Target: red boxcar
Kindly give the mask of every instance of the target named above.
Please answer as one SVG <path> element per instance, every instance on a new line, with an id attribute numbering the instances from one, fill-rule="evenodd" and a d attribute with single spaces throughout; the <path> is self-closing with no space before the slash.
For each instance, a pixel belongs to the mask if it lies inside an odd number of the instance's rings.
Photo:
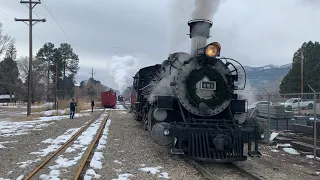
<path id="1" fill-rule="evenodd" d="M 106 92 L 101 92 L 101 101 L 102 105 L 106 108 L 115 108 L 116 106 L 117 100 L 116 93 L 112 91 L 104 91 Z"/>

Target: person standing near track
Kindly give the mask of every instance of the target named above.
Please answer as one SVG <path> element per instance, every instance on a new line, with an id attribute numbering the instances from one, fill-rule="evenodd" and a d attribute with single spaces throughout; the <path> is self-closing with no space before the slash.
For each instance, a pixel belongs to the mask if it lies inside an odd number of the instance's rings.
<path id="1" fill-rule="evenodd" d="M 70 119 L 74 119 L 75 111 L 75 109 L 77 105 L 75 101 L 74 100 L 73 98 L 72 101 L 70 103 Z"/>
<path id="2" fill-rule="evenodd" d="M 91 109 L 93 113 L 94 101 L 94 100 L 92 100 L 91 103 Z"/>

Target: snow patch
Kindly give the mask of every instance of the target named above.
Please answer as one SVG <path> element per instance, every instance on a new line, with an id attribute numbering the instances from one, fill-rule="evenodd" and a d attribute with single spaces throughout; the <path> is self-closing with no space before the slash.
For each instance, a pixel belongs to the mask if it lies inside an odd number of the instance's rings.
<path id="1" fill-rule="evenodd" d="M 80 128 L 73 128 L 69 129 L 63 134 L 59 136 L 55 139 L 50 138 L 43 141 L 41 142 L 45 143 L 50 144 L 47 148 L 39 150 L 38 152 L 33 152 L 29 153 L 32 154 L 39 155 L 43 157 L 47 155 L 52 152 L 56 151 L 58 149 L 74 135 Z"/>
<path id="2" fill-rule="evenodd" d="M 270 139 L 268 140 L 272 141 L 275 140 L 273 139 L 279 135 L 280 134 L 276 132 L 272 132 L 270 136 Z"/>
<path id="3" fill-rule="evenodd" d="M 156 166 L 158 167 L 149 167 L 139 168 L 138 170 L 149 173 L 154 174 L 158 174 L 158 177 L 167 178 L 165 179 L 170 179 L 168 173 L 166 172 L 162 172 L 159 170 L 163 168 L 160 166 Z"/>
<path id="4" fill-rule="evenodd" d="M 119 174 L 117 179 L 111 179 L 114 180 L 130 180 L 130 177 L 135 177 L 131 174 L 126 173 L 124 174 Z"/>
<path id="5" fill-rule="evenodd" d="M 21 175 L 16 179 L 18 180 L 22 180 L 22 179 L 24 176 L 25 175 Z"/>
<path id="6" fill-rule="evenodd" d="M 6 148 L 3 144 L 11 143 L 15 143 L 19 141 L 3 141 L 5 142 L 0 142 L 0 149 L 2 149 Z"/>
<path id="7" fill-rule="evenodd" d="M 300 154 L 299 152 L 292 148 L 283 148 L 284 151 L 290 154 L 295 154 L 293 155 Z"/>
<path id="8" fill-rule="evenodd" d="M 61 154 L 55 162 L 56 164 L 52 166 L 49 166 L 50 171 L 49 175 L 44 174 L 43 173 L 44 177 L 55 178 L 59 178 L 60 173 L 60 169 L 63 168 L 70 167 L 76 165 L 79 160 L 81 160 L 82 156 L 90 144 L 97 132 L 104 118 L 104 116 L 100 116 L 97 120 L 88 127 L 88 129 L 83 132 L 82 133 L 73 144 L 73 145 L 67 148 L 65 152 L 68 153 L 72 153 L 75 151 L 80 150 L 80 153 L 76 154 L 78 155 L 72 158 L 74 159 L 68 159 L 63 157 Z M 93 174 L 93 172 L 91 171 L 89 171 L 86 178 L 91 178 L 88 176 Z M 53 175 L 50 174 L 53 174 L 52 172 L 58 173 L 58 175 L 51 176 Z M 96 155 L 95 160 L 99 158 Z M 98 175 L 94 173 L 94 176 L 100 176 Z M 96 165 L 98 164 L 93 164 Z"/>
<path id="9" fill-rule="evenodd" d="M 309 159 L 314 159 L 314 156 L 312 155 L 306 155 L 306 158 Z M 316 157 L 316 159 L 320 161 L 320 157 Z"/>
<path id="10" fill-rule="evenodd" d="M 84 175 L 84 180 L 91 180 L 93 178 L 98 179 L 102 176 L 98 174 L 96 174 L 96 172 L 92 169 L 88 169 L 86 172 L 85 177 Z"/>
<path id="11" fill-rule="evenodd" d="M 116 160 L 112 161 L 119 164 L 122 164 L 120 161 Z"/>
<path id="12" fill-rule="evenodd" d="M 40 179 L 48 180 L 49 179 L 61 179 L 59 178 L 60 172 L 59 170 L 53 170 L 51 171 L 50 171 L 49 175 L 43 174 L 40 175 Z"/>
<path id="13" fill-rule="evenodd" d="M 34 160 L 28 160 L 23 162 L 19 162 L 16 164 L 20 165 L 20 168 L 24 168 L 33 163 L 37 162 L 41 160 L 42 159 L 38 158 Z"/>
<path id="14" fill-rule="evenodd" d="M 5 137 L 15 136 L 28 134 L 30 130 L 31 131 L 35 131 L 42 130 L 41 128 L 46 127 L 55 123 L 50 121 L 52 121 L 66 119 L 70 117 L 68 116 L 52 116 L 50 117 L 40 117 L 33 121 L 23 122 L 15 122 L 1 121 L 0 124 L 0 136 Z M 88 116 L 92 115 L 89 113 L 85 113 L 83 114 L 76 114 L 75 117 Z"/>

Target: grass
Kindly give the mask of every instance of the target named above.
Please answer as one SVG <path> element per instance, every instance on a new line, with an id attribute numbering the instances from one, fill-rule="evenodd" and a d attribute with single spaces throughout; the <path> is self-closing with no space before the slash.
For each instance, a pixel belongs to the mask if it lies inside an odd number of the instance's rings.
<path id="1" fill-rule="evenodd" d="M 28 121 L 32 121 L 36 119 L 37 118 L 41 117 L 41 114 L 32 114 L 29 116 L 19 117 L 11 118 L 11 121 L 15 122 Z"/>
<path id="2" fill-rule="evenodd" d="M 62 100 L 58 101 L 58 109 L 61 110 L 66 110 L 63 113 L 59 112 L 59 115 L 68 115 L 69 113 L 70 104 L 71 100 Z M 78 113 L 83 110 L 86 110 L 91 108 L 91 106 L 90 102 L 87 101 L 82 99 L 79 99 L 77 103 L 76 112 L 77 113 Z M 54 110 L 53 106 L 51 105 L 45 105 L 45 106 L 34 108 L 31 109 L 32 113 L 37 113 L 50 110 Z M 57 115 L 56 111 L 55 113 L 54 111 L 52 115 Z"/>
<path id="3" fill-rule="evenodd" d="M 32 108 L 31 110 L 32 114 L 29 116 L 28 116 L 13 118 L 12 121 L 31 121 L 36 119 L 37 118 L 44 116 L 41 112 L 47 111 L 50 110 L 54 110 L 53 106 L 49 104 L 41 107 Z M 59 101 L 58 102 L 58 107 L 60 111 L 59 110 L 58 115 L 56 111 L 54 111 L 52 112 L 52 116 L 63 115 L 69 115 L 69 107 L 71 100 L 61 100 Z M 91 102 L 84 99 L 79 99 L 77 103 L 76 112 L 76 113 L 80 113 L 80 111 L 85 110 L 91 109 Z M 95 108 L 101 108 L 102 106 L 101 102 L 95 102 Z M 61 112 L 61 110 L 66 110 L 63 112 Z M 38 104 L 41 105 L 43 104 Z"/>

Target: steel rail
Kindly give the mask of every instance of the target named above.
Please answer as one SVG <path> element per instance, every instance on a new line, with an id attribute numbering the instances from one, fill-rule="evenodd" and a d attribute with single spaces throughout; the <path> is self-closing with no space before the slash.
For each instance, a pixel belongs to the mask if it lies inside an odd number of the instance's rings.
<path id="1" fill-rule="evenodd" d="M 230 167 L 231 166 L 239 171 L 248 178 L 254 180 L 263 180 L 262 178 L 257 175 L 253 174 L 252 172 L 248 171 L 244 168 L 234 163 L 230 163 Z"/>
<path id="2" fill-rule="evenodd" d="M 207 180 L 220 180 L 220 178 L 216 175 L 218 174 L 213 173 L 209 170 L 207 169 L 200 163 L 190 159 L 186 159 L 190 164 L 194 166 L 199 173 Z M 262 178 L 256 175 L 249 171 L 248 171 L 242 167 L 234 163 L 228 163 L 227 166 L 228 167 L 235 169 L 247 178 L 251 180 L 263 180 Z"/>
<path id="3" fill-rule="evenodd" d="M 65 147 L 77 137 L 78 137 L 80 133 L 81 133 L 85 130 L 97 119 L 98 119 L 105 110 L 103 110 L 94 118 L 89 121 L 86 125 L 79 130 L 78 130 L 76 134 L 75 134 L 65 143 L 58 149 L 46 159 L 39 165 L 30 172 L 24 179 L 24 180 L 28 180 L 32 177 L 45 165 L 57 154 L 62 151 Z"/>
<path id="4" fill-rule="evenodd" d="M 109 112 L 106 118 L 105 118 L 100 127 L 97 134 L 96 135 L 94 139 L 91 143 L 89 149 L 88 148 L 87 152 L 82 160 L 82 161 L 74 177 L 74 180 L 78 180 L 83 171 L 86 164 L 90 162 L 91 161 L 88 161 L 89 156 L 92 154 L 94 147 L 99 141 L 98 140 L 100 139 L 104 129 L 107 122 L 110 117 L 110 113 Z"/>

